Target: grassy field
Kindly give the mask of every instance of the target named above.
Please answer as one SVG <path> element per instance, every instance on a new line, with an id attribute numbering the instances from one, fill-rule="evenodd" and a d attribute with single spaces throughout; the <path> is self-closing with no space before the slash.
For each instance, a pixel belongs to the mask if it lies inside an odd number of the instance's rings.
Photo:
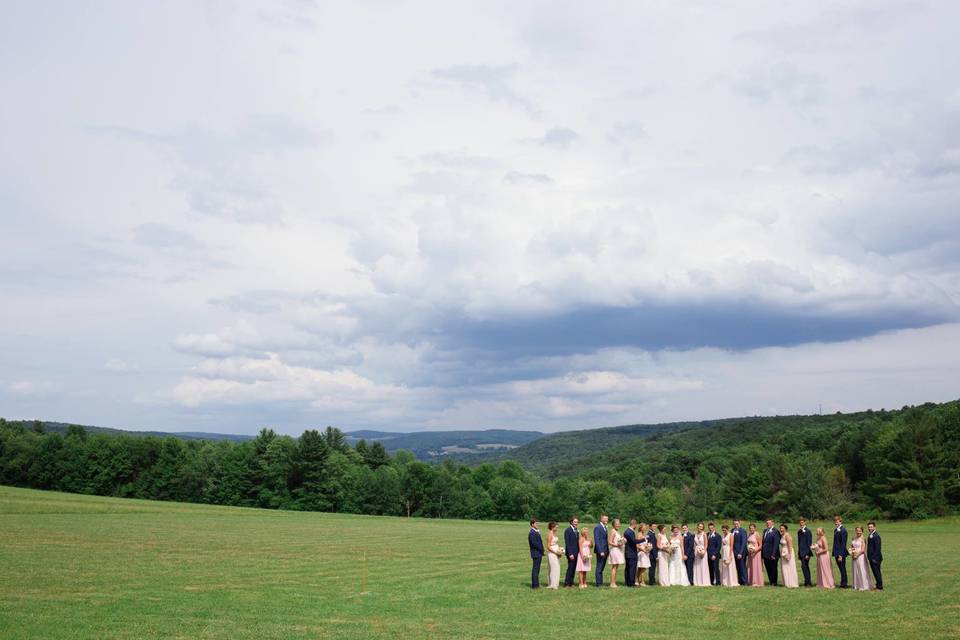
<path id="1" fill-rule="evenodd" d="M 960 521 L 883 523 L 885 592 L 765 589 L 675 588 L 530 591 L 525 523 L 446 521 L 271 511 L 103 498 L 0 487 L 0 638 L 414 638 L 437 637 L 482 638 L 716 637 L 749 634 L 778 638 L 874 638 L 892 633 L 898 638 L 960 638 Z"/>

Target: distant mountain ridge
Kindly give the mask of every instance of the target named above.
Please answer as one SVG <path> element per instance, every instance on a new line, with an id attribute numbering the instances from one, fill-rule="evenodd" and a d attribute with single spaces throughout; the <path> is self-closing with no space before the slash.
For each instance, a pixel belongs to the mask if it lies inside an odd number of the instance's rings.
<path id="1" fill-rule="evenodd" d="M 545 436 L 543 432 L 502 429 L 409 432 L 403 433 L 395 433 L 365 430 L 345 433 L 349 443 L 354 444 L 361 439 L 381 442 L 390 454 L 403 449 L 410 451 L 418 458 L 424 460 L 437 460 L 449 456 L 465 460 L 475 460 L 479 457 L 485 459 L 499 452 L 512 450 L 535 441 Z"/>

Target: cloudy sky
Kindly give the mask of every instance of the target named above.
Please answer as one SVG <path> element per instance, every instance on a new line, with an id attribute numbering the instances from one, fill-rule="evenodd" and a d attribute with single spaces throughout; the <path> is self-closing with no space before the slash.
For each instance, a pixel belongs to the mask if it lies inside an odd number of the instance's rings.
<path id="1" fill-rule="evenodd" d="M 0 2 L 0 415 L 128 428 L 252 433 L 266 424 L 291 435 L 316 426 L 394 430 L 501 427 L 545 430 L 746 415 L 889 408 L 960 398 L 960 48 L 956 38 L 960 4 L 949 2 L 691 2 L 570 3 L 511 2 L 123 2 Z"/>

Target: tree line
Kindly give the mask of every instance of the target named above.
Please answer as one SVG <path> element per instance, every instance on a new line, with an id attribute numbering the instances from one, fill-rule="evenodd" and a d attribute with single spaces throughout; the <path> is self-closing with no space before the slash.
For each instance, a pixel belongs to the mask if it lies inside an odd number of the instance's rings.
<path id="1" fill-rule="evenodd" d="M 406 450 L 390 456 L 381 443 L 361 440 L 351 447 L 339 429 L 309 430 L 296 439 L 264 428 L 254 439 L 241 442 L 179 439 L 172 437 L 91 434 L 81 427 L 72 425 L 65 434 L 46 432 L 42 422 L 0 420 L 0 484 L 99 495 L 279 509 L 440 518 L 565 520 L 573 513 L 587 520 L 606 513 L 663 522 L 731 517 L 824 518 L 836 512 L 867 517 L 920 518 L 956 513 L 960 504 L 960 401 L 861 414 L 786 418 L 761 418 L 646 437 L 533 475 L 513 460 L 475 465 L 448 460 L 436 465 L 419 461 Z"/>

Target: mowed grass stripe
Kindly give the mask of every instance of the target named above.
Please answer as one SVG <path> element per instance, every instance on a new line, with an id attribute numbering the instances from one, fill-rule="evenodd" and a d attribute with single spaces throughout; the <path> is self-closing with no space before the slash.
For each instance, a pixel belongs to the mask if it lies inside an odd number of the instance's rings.
<path id="1" fill-rule="evenodd" d="M 480 638 L 641 636 L 656 638 L 761 632 L 785 638 L 866 638 L 895 632 L 898 637 L 960 638 L 960 536 L 957 519 L 906 523 L 882 523 L 887 589 L 882 594 L 822 590 L 679 588 L 530 591 L 525 523 L 445 521 L 256 510 L 68 495 L 0 487 L 0 638 L 421 638 L 445 636 Z"/>

